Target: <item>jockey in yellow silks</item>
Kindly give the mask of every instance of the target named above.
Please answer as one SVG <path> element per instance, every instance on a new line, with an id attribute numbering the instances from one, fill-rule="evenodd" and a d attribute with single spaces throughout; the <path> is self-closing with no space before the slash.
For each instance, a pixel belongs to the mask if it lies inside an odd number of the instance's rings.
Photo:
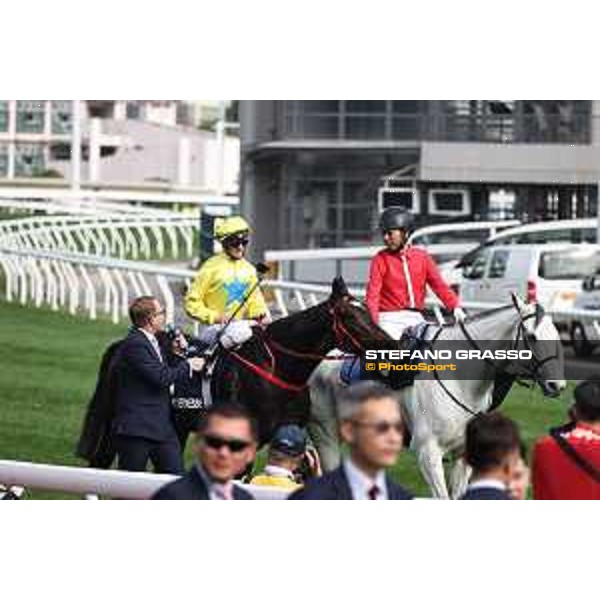
<path id="1" fill-rule="evenodd" d="M 185 309 L 190 316 L 206 325 L 219 325 L 227 322 L 240 306 L 257 282 L 256 268 L 244 258 L 249 240 L 250 228 L 246 220 L 239 216 L 233 216 L 216 222 L 215 236 L 221 243 L 223 251 L 204 262 L 197 274 L 185 298 Z M 250 297 L 245 301 L 244 305 L 235 316 L 235 320 L 263 320 L 268 312 L 264 298 L 259 288 L 256 286 Z M 210 328 L 212 334 L 219 328 Z"/>

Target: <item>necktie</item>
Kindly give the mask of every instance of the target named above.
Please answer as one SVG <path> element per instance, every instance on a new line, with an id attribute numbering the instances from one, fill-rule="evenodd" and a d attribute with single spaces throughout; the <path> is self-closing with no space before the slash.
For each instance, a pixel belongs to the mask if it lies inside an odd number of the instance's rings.
<path id="1" fill-rule="evenodd" d="M 369 500 L 377 500 L 378 497 L 380 493 L 380 489 L 377 485 L 373 485 L 368 491 L 367 493 L 369 498 Z"/>
<path id="2" fill-rule="evenodd" d="M 233 500 L 233 492 L 231 483 L 221 484 L 217 483 L 213 483 L 213 486 L 212 486 L 214 494 L 218 500 Z"/>

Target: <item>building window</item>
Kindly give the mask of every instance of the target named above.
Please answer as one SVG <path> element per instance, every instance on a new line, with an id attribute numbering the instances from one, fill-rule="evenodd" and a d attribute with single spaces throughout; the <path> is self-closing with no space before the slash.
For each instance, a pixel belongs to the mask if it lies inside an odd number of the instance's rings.
<path id="1" fill-rule="evenodd" d="M 17 132 L 26 133 L 44 133 L 44 102 L 42 101 L 19 100 L 17 103 Z"/>
<path id="2" fill-rule="evenodd" d="M 0 144 L 0 177 L 7 177 L 8 173 L 8 146 L 4 144 Z"/>
<path id="3" fill-rule="evenodd" d="M 286 213 L 287 238 L 292 247 L 334 247 L 360 243 L 371 243 L 373 232 L 372 225 L 374 206 L 372 199 L 371 181 L 360 179 L 351 179 L 343 173 L 332 177 L 320 179 L 310 177 L 295 180 L 292 187 L 294 191 L 290 199 L 289 209 Z"/>
<path id="4" fill-rule="evenodd" d="M 444 109 L 441 114 L 442 124 L 439 139 L 446 141 L 509 143 L 589 143 L 590 135 L 590 117 L 591 103 L 587 101 L 545 101 L 529 100 L 525 101 L 475 100 L 444 101 Z"/>
<path id="5" fill-rule="evenodd" d="M 27 177 L 36 176 L 44 170 L 45 163 L 44 162 L 43 147 L 39 144 L 17 144 L 15 151 L 15 175 L 18 177 Z"/>
<path id="6" fill-rule="evenodd" d="M 52 101 L 51 105 L 52 125 L 52 134 L 70 134 L 72 129 L 72 101 Z"/>
<path id="7" fill-rule="evenodd" d="M 8 101 L 0 101 L 0 132 L 7 132 L 9 124 L 9 112 Z"/>
<path id="8" fill-rule="evenodd" d="M 570 143 L 585 144 L 590 142 L 591 101 L 552 101 L 528 100 L 522 102 L 522 115 L 521 141 L 531 143 Z"/>

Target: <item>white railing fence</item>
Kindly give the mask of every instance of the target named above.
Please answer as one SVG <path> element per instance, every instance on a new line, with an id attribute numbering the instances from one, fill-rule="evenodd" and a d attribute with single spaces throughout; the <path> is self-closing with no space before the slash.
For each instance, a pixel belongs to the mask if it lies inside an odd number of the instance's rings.
<path id="1" fill-rule="evenodd" d="M 4 278 L 4 296 L 7 301 L 38 306 L 48 305 L 54 310 L 63 310 L 72 314 L 83 314 L 94 320 L 101 313 L 108 315 L 116 323 L 127 318 L 128 304 L 137 296 L 147 294 L 155 295 L 161 298 L 167 310 L 167 318 L 171 323 L 184 317 L 181 306 L 183 293 L 196 273 L 190 269 L 167 267 L 145 262 L 53 250 L 0 247 L 0 276 Z M 272 319 L 315 305 L 330 294 L 330 286 L 275 280 L 264 280 L 263 289 L 271 292 L 269 306 Z M 600 322 L 600 311 L 571 309 L 565 310 L 549 311 L 556 320 L 567 321 L 575 318 L 590 319 Z M 468 310 L 477 311 L 498 307 L 502 303 L 465 302 L 464 307 Z M 360 298 L 364 297 L 364 288 L 350 288 L 351 293 Z M 441 320 L 439 305 L 431 304 Z"/>
<path id="2" fill-rule="evenodd" d="M 151 497 L 160 487 L 178 477 L 171 475 L 103 470 L 88 468 L 41 464 L 4 460 L 0 460 L 0 483 L 7 487 L 18 486 L 33 490 L 40 490 L 67 493 L 93 499 L 100 497 L 106 498 L 143 500 Z M 278 488 L 235 483 L 260 500 L 278 500 L 285 499 L 289 492 Z"/>
<path id="3" fill-rule="evenodd" d="M 139 295 L 152 294 L 161 298 L 167 310 L 167 319 L 172 322 L 176 316 L 176 310 L 181 310 L 181 295 L 195 274 L 194 270 L 162 266 L 144 262 L 52 250 L 8 248 L 0 246 L 0 271 L 4 276 L 4 296 L 8 302 L 17 301 L 24 305 L 30 303 L 37 307 L 48 305 L 54 310 L 62 309 L 72 314 L 82 313 L 95 320 L 100 312 L 110 316 L 115 323 L 126 318 L 129 302 Z M 272 291 L 271 317 L 284 316 L 293 311 L 315 305 L 330 293 L 330 287 L 267 279 L 263 284 L 264 289 Z M 361 290 L 352 290 L 359 295 Z"/>
<path id="4" fill-rule="evenodd" d="M 139 214 L 90 214 L 92 215 L 34 217 L 0 221 L 0 245 L 10 248 L 57 250 L 123 258 L 164 258 L 167 254 L 174 259 L 181 258 L 188 260 L 192 258 L 194 236 L 198 226 L 198 218 L 176 214 L 145 215 Z"/>

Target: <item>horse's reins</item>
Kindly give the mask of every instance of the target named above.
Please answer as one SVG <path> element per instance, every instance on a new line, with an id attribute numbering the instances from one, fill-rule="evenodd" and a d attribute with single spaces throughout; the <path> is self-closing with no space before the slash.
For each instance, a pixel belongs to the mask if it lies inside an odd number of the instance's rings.
<path id="1" fill-rule="evenodd" d="M 517 332 L 512 349 L 516 349 L 521 338 L 527 350 L 532 350 L 526 336 L 525 320 L 536 317 L 534 313 L 523 317 L 516 306 L 520 319 Z M 440 378 L 436 369 L 434 372 L 434 378 L 454 403 L 473 416 L 481 414 L 480 412 L 475 412 L 463 403 L 451 392 Z M 532 356 L 535 361 L 533 369 L 525 369 L 524 374 L 535 381 L 537 381 L 537 375 L 539 371 L 545 363 L 558 357 L 558 355 L 551 355 L 546 357 L 542 360 L 537 359 L 532 351 Z M 469 333 L 464 322 L 459 322 L 459 325 L 466 339 L 475 350 L 481 351 L 477 343 Z M 486 357 L 483 360 L 497 371 L 506 373 L 512 376 L 507 370 L 498 366 L 493 360 Z M 441 327 L 436 333 L 430 343 L 433 345 L 441 333 Z M 521 379 L 521 375 L 516 374 L 516 381 L 522 385 L 528 385 Z M 435 359 L 432 363 L 435 364 Z"/>
<path id="2" fill-rule="evenodd" d="M 462 402 L 451 392 L 440 378 L 437 370 L 434 370 L 434 378 L 436 382 L 440 385 L 443 390 L 449 397 L 453 402 L 465 411 L 473 416 L 477 416 L 479 413 L 474 411 L 467 406 Z M 433 345 L 441 333 L 444 328 L 440 328 L 436 333 L 430 343 L 432 347 Z M 432 359 L 433 364 L 435 365 L 435 359 Z"/>
<path id="3" fill-rule="evenodd" d="M 524 366 L 522 373 L 511 373 L 506 369 L 497 365 L 493 360 L 486 357 L 483 360 L 497 371 L 505 373 L 516 378 L 516 382 L 523 386 L 530 387 L 524 379 L 530 379 L 534 382 L 538 380 L 538 373 L 545 363 L 558 357 L 557 354 L 550 355 L 541 360 L 536 357 L 529 342 L 525 325 L 526 320 L 539 317 L 536 312 L 523 317 L 520 312 L 514 300 L 513 303 L 520 319 L 517 329 L 517 333 L 510 350 L 516 350 L 521 340 L 526 349 L 532 352 L 533 368 L 529 369 Z M 459 324 L 464 336 L 474 349 L 481 351 L 477 343 L 470 334 L 467 329 L 465 323 L 461 322 Z"/>
<path id="4" fill-rule="evenodd" d="M 357 354 L 361 354 L 366 349 L 362 343 L 356 338 L 344 324 L 335 307 L 329 310 L 333 320 L 332 327 L 334 334 L 334 342 L 337 348 L 341 346 L 344 338 L 348 338 L 355 350 L 356 354 L 345 354 L 330 356 L 326 354 L 295 351 L 273 340 L 268 341 L 264 340 L 264 344 L 284 354 L 291 356 L 295 358 L 317 360 L 319 361 L 328 360 L 338 361 L 350 358 L 354 358 Z M 356 316 L 359 321 L 361 316 Z M 363 323 L 366 329 L 367 324 Z"/>
<path id="5" fill-rule="evenodd" d="M 270 370 L 245 358 L 235 351 L 231 350 L 227 352 L 247 368 L 270 383 L 287 391 L 298 393 L 307 388 L 309 383 L 297 384 L 286 381 L 275 374 L 276 364 L 272 349 L 295 358 L 320 361 L 327 360 L 343 360 L 356 355 L 344 354 L 336 356 L 330 356 L 318 353 L 300 352 L 291 349 L 273 340 L 263 340 L 263 344 L 270 356 L 271 360 Z M 329 309 L 333 319 L 332 326 L 335 337 L 334 341 L 336 345 L 340 344 L 345 336 L 360 354 L 365 348 L 348 329 L 344 324 L 335 306 Z"/>

